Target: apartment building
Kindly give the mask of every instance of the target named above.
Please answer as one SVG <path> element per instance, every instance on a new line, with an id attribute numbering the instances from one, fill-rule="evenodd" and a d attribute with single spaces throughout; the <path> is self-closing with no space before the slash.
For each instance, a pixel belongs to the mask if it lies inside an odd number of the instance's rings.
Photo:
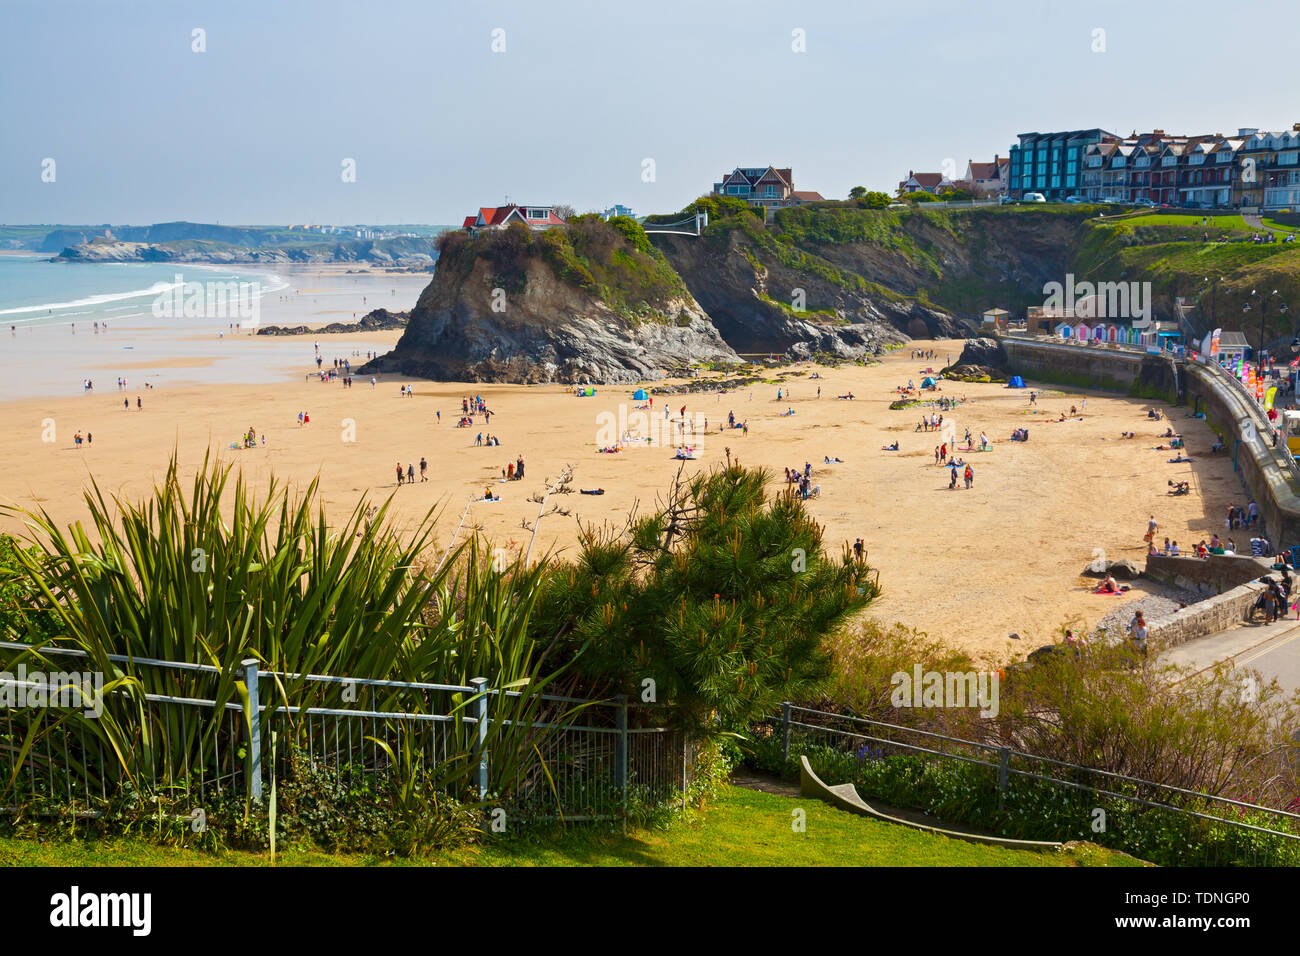
<path id="1" fill-rule="evenodd" d="M 1264 132 L 1251 128 L 1239 129 L 1237 134 L 1171 135 L 1159 129 L 1113 141 L 1099 141 L 1085 146 L 1079 194 L 1090 200 L 1129 203 L 1142 200 L 1188 208 L 1233 208 L 1274 210 L 1300 208 L 1300 123 L 1288 131 Z"/>
<path id="2" fill-rule="evenodd" d="M 1007 192 L 1011 197 L 1019 199 L 1029 192 L 1042 193 L 1048 200 L 1060 200 L 1080 193 L 1085 151 L 1090 145 L 1106 142 L 1118 142 L 1121 137 L 1100 128 L 1049 133 L 1021 133 L 1018 138 L 1019 142 L 1010 147 Z"/>

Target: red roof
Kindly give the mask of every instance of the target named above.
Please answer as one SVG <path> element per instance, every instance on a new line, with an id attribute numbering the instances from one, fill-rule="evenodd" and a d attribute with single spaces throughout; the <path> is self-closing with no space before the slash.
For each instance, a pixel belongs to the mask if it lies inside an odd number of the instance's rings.
<path id="1" fill-rule="evenodd" d="M 791 191 L 791 197 L 803 202 L 811 202 L 824 201 L 824 197 L 819 193 L 815 191 Z"/>
<path id="2" fill-rule="evenodd" d="M 474 227 L 477 221 L 477 217 L 472 215 L 465 217 L 463 224 L 463 228 L 468 229 Z"/>

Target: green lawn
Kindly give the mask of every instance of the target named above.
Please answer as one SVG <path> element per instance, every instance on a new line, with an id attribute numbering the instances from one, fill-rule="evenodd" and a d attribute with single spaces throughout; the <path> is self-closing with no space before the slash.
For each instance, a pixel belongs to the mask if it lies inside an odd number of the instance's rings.
<path id="1" fill-rule="evenodd" d="M 1198 228 L 1205 231 L 1211 228 L 1218 230 L 1233 230 L 1252 231 L 1240 214 L 1221 214 L 1211 210 L 1191 214 L 1144 213 L 1125 218 L 1125 221 L 1138 226 L 1178 226 L 1190 228 Z M 1213 220 L 1213 226 L 1201 225 L 1201 220 L 1204 216 Z"/>
<path id="2" fill-rule="evenodd" d="M 1139 860 L 1084 843 L 1060 852 L 1013 850 L 958 841 L 847 814 L 813 799 L 779 796 L 727 786 L 712 805 L 662 830 L 640 830 L 625 834 L 575 825 L 567 831 L 517 837 L 484 836 L 483 843 L 418 860 L 385 860 L 367 856 L 301 852 L 278 853 L 277 864 L 288 866 L 456 865 L 461 866 L 1142 866 Z M 269 854 L 242 852 L 209 853 L 161 846 L 136 839 L 71 841 L 0 838 L 0 866 L 267 866 Z M 805 832 L 794 832 L 795 810 L 805 811 Z"/>

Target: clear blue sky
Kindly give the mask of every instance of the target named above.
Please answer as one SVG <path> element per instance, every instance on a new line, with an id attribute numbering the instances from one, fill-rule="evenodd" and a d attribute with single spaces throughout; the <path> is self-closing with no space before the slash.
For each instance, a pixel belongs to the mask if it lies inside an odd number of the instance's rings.
<path id="1" fill-rule="evenodd" d="M 1018 132 L 1100 127 L 1114 131 L 1233 132 L 1237 127 L 1288 128 L 1299 119 L 1300 7 L 1292 0 L 1145 2 L 1128 0 L 875 3 L 849 0 L 473 0 L 117 0 L 0 0 L 0 223 L 144 223 L 177 219 L 231 223 L 456 222 L 480 205 L 503 201 L 566 202 L 581 211 L 624 202 L 640 213 L 679 209 L 735 165 L 793 166 L 797 187 L 841 198 L 856 184 L 890 191 L 908 173 L 1004 154 Z M 193 29 L 206 30 L 206 53 L 191 52 Z M 356 161 L 356 183 L 341 181 L 343 160 Z M 45 158 L 55 160 L 55 183 L 41 182 Z M 492 31 L 505 30 L 505 52 L 494 54 Z M 645 158 L 655 161 L 655 182 L 641 181 Z M 806 52 L 792 51 L 795 29 L 804 31 Z M 1105 30 L 1105 52 L 1093 52 L 1095 29 Z"/>

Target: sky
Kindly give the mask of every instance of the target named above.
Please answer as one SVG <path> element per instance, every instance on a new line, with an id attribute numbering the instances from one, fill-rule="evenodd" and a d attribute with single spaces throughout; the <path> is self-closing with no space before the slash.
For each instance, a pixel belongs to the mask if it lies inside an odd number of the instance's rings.
<path id="1" fill-rule="evenodd" d="M 1229 133 L 1243 126 L 1280 130 L 1300 121 L 1300 5 L 1291 0 L 1150 0 L 999 0 L 995 3 L 849 0 L 268 0 L 0 0 L 0 223 L 134 224 L 178 220 L 240 224 L 456 223 L 483 204 L 564 203 L 584 212 L 622 202 L 641 214 L 679 210 L 737 165 L 792 167 L 796 187 L 840 199 L 855 185 L 892 192 L 909 171 L 965 171 L 966 161 L 1004 156 L 1018 133 L 1100 127 L 1114 132 Z"/>

